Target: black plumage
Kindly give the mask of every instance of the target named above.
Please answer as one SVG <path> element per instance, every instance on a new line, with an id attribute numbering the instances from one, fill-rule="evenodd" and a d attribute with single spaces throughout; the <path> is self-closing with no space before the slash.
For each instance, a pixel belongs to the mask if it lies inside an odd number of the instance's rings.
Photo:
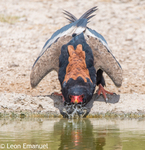
<path id="1" fill-rule="evenodd" d="M 96 83 L 96 70 L 94 67 L 94 59 L 92 51 L 89 45 L 87 44 L 85 39 L 83 33 L 79 35 L 77 35 L 74 37 L 72 39 L 68 44 L 62 46 L 60 58 L 59 56 L 59 70 L 58 77 L 61 85 L 62 91 L 62 93 L 64 97 L 66 102 L 70 104 L 71 100 L 69 97 L 71 95 L 84 95 L 83 99 L 83 103 L 85 104 L 89 101 L 90 101 L 93 95 L 95 89 Z M 69 61 L 68 63 L 69 56 L 68 49 L 68 45 L 73 45 L 74 49 L 76 49 L 78 44 L 81 44 L 86 57 L 85 60 L 87 68 L 89 71 L 89 73 L 90 79 L 88 78 L 87 77 L 87 82 L 84 81 L 81 76 L 77 76 L 79 77 L 75 80 L 71 78 L 66 82 L 63 82 L 66 74 L 66 66 L 67 68 Z M 91 79 L 91 81 L 90 80 Z"/>
<path id="2" fill-rule="evenodd" d="M 105 80 L 103 76 L 103 72 L 100 68 L 97 72 L 96 83 L 97 87 L 99 84 L 102 84 L 103 88 L 106 84 L 105 83 Z"/>

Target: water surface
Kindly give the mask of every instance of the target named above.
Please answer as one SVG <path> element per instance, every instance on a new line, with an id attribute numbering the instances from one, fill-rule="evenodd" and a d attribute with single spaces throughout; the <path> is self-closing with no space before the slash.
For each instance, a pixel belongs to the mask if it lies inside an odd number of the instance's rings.
<path id="1" fill-rule="evenodd" d="M 33 119 L 0 119 L 0 148 L 5 150 L 9 149 L 15 149 L 22 150 L 20 149 L 33 150 L 39 149 L 58 150 L 99 150 L 145 150 L 145 120 L 124 120 L 116 119 L 118 120 L 95 119 L 96 118 L 90 119 L 78 119 L 74 120 L 62 119 L 39 119 Z"/>

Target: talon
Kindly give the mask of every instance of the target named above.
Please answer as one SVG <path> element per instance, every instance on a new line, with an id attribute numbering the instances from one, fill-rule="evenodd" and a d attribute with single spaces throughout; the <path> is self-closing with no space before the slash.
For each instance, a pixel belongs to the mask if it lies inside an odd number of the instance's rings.
<path id="1" fill-rule="evenodd" d="M 98 96 L 102 93 L 103 96 L 107 104 L 108 100 L 108 97 L 107 99 L 106 93 L 111 95 L 115 94 L 111 92 L 105 90 L 103 86 L 100 84 L 99 83 L 99 88 L 97 94 L 98 92 Z"/>

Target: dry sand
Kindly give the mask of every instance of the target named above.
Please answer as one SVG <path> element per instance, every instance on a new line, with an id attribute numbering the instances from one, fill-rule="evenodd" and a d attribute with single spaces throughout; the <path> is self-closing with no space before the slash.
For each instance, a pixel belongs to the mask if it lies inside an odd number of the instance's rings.
<path id="1" fill-rule="evenodd" d="M 95 16 L 88 25 L 90 27 L 103 35 L 107 41 L 114 55 L 120 63 L 123 69 L 123 83 L 121 88 L 116 88 L 110 79 L 105 75 L 106 83 L 106 89 L 120 95 L 119 102 L 106 104 L 104 101 L 97 102 L 101 100 L 94 98 L 95 101 L 91 110 L 91 113 L 104 112 L 102 113 L 111 112 L 145 112 L 145 62 L 144 64 L 145 56 L 145 1 L 137 0 L 94 0 L 90 1 L 86 0 L 78 0 L 74 1 L 68 0 L 67 1 L 63 0 L 20 0 L 0 0 L 0 52 L 1 56 L 0 63 L 0 100 L 1 112 L 6 111 L 19 111 L 23 110 L 36 111 L 50 111 L 59 112 L 58 108 L 54 106 L 55 99 L 50 96 L 44 96 L 49 95 L 54 92 L 60 92 L 60 87 L 56 72 L 52 72 L 43 79 L 36 89 L 31 89 L 30 84 L 30 76 L 31 68 L 47 39 L 57 30 L 68 23 L 62 12 L 64 9 L 69 11 L 79 18 L 85 11 L 94 6 L 99 6 Z M 56 100 L 58 104 L 60 102 Z"/>

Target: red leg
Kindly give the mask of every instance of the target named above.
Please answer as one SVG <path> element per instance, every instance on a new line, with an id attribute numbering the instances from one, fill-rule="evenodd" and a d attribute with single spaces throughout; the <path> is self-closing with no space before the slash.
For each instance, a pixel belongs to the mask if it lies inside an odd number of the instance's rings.
<path id="1" fill-rule="evenodd" d="M 63 100 L 64 101 L 65 101 L 64 96 L 63 97 L 62 93 L 59 93 L 55 92 L 51 94 L 54 95 L 61 96 Z"/>
<path id="2" fill-rule="evenodd" d="M 97 93 L 98 93 L 99 96 L 102 92 L 102 94 L 107 103 L 108 99 L 106 95 L 106 93 L 111 95 L 115 94 L 108 91 L 106 91 L 102 85 L 103 84 L 99 84 L 99 88 Z"/>

